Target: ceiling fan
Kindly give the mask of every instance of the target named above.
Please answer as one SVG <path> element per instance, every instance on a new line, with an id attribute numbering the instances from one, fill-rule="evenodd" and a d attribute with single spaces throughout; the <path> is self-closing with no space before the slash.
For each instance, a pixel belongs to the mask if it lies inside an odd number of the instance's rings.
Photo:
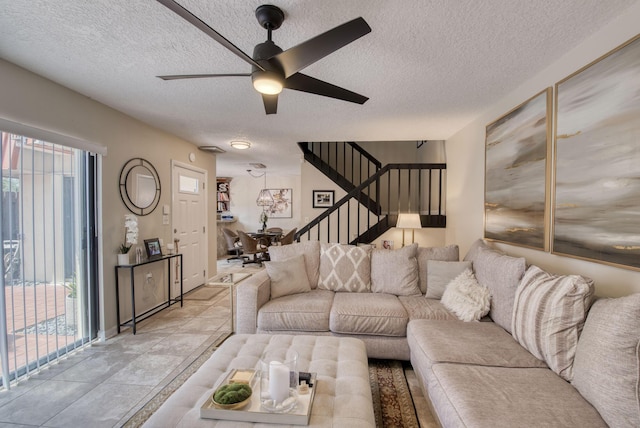
<path id="1" fill-rule="evenodd" d="M 156 0 L 180 16 L 252 66 L 252 73 L 177 75 L 156 76 L 164 80 L 241 76 L 251 77 L 254 87 L 262 96 L 266 114 L 275 114 L 277 110 L 278 94 L 285 88 L 324 96 L 359 104 L 364 104 L 369 98 L 298 72 L 302 69 L 369 33 L 371 29 L 363 18 L 359 17 L 284 51 L 272 41 L 272 31 L 280 27 L 285 17 L 281 9 L 272 5 L 262 5 L 256 9 L 255 14 L 261 26 L 267 29 L 268 35 L 266 41 L 255 46 L 252 58 L 220 34 L 185 8 L 173 0 Z"/>

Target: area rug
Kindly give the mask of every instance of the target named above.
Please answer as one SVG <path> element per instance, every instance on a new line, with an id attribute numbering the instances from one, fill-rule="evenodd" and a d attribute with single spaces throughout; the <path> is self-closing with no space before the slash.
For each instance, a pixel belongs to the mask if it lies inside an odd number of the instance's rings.
<path id="1" fill-rule="evenodd" d="M 377 428 L 420 428 L 408 385 L 405 377 L 403 363 L 399 361 L 389 360 L 369 360 L 369 378 L 372 391 L 373 405 Z M 141 427 L 144 423 L 166 400 L 174 392 L 211 356 L 226 337 L 226 335 L 208 348 L 175 378 L 126 422 L 122 427 L 127 428 L 134 428 Z"/>
<path id="2" fill-rule="evenodd" d="M 377 360 L 369 359 L 369 375 L 377 428 L 420 428 L 414 405 L 406 378 L 402 361 L 394 360 Z"/>
<path id="3" fill-rule="evenodd" d="M 217 295 L 222 291 L 226 289 L 219 287 L 214 288 L 214 287 L 201 286 L 201 287 L 184 295 L 184 300 L 209 300 Z"/>

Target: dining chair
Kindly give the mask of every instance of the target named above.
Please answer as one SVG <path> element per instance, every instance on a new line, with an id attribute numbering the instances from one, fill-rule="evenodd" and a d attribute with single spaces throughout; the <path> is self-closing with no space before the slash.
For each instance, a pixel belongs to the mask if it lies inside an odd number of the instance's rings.
<path id="1" fill-rule="evenodd" d="M 269 245 L 268 238 L 254 238 L 242 231 L 238 230 L 237 232 L 242 246 L 244 255 L 248 256 L 252 256 L 252 258 L 248 257 L 243 261 L 243 266 L 250 263 L 254 263 L 262 265 L 262 262 L 268 260 L 267 251 Z"/>
<path id="2" fill-rule="evenodd" d="M 243 252 L 242 243 L 241 245 L 240 239 L 237 233 L 228 228 L 223 228 L 222 230 L 226 241 L 227 247 L 227 252 L 233 256 L 226 259 L 228 263 L 231 260 L 243 260 L 247 258 L 242 256 Z"/>
<path id="3" fill-rule="evenodd" d="M 294 242 L 295 234 L 298 228 L 294 228 L 285 235 L 280 239 L 280 245 L 286 245 L 291 244 Z"/>

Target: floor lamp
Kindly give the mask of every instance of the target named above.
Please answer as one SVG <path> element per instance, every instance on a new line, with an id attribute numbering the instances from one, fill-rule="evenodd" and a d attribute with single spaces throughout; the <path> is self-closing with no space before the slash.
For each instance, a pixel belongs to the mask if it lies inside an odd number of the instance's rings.
<path id="1" fill-rule="evenodd" d="M 404 248 L 405 242 L 405 229 L 412 229 L 412 243 L 414 243 L 414 235 L 415 229 L 420 229 L 421 227 L 420 215 L 417 213 L 400 213 L 397 222 L 396 227 L 403 229 L 402 234 L 402 245 Z"/>

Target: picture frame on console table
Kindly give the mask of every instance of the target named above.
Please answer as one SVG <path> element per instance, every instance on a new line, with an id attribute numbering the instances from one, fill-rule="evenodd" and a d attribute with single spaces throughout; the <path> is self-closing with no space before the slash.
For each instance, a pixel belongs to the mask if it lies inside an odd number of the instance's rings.
<path id="1" fill-rule="evenodd" d="M 633 269 L 640 270 L 640 244 L 638 240 L 638 225 L 640 221 L 640 153 L 638 137 L 640 131 L 640 41 L 640 34 L 556 84 L 555 190 L 553 222 L 552 253 Z"/>
<path id="2" fill-rule="evenodd" d="M 148 260 L 162 257 L 162 252 L 160 243 L 158 238 L 153 238 L 151 239 L 145 239 L 144 242 Z"/>
<path id="3" fill-rule="evenodd" d="M 486 126 L 485 151 L 485 214 L 484 235 L 486 239 L 545 251 L 549 250 L 550 198 L 550 182 L 551 134 L 552 88 L 547 88 L 524 102 Z"/>

